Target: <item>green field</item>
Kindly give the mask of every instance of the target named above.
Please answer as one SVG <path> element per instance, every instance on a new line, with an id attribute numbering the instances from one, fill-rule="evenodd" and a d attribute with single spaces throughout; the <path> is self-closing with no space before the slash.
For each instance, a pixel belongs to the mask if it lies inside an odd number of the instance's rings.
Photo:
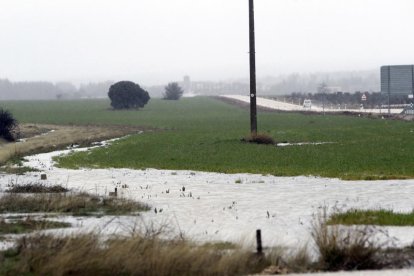
<path id="1" fill-rule="evenodd" d="M 200 97 L 175 101 L 152 100 L 143 110 L 115 111 L 109 109 L 109 102 L 105 100 L 31 102 L 6 102 L 1 105 L 11 110 L 20 122 L 31 123 L 131 125 L 154 127 L 161 130 L 133 136 L 115 143 L 109 148 L 96 149 L 90 153 L 79 153 L 59 159 L 60 166 L 69 168 L 92 167 L 183 169 L 233 173 L 245 172 L 285 176 L 310 175 L 348 179 L 369 179 L 414 178 L 414 122 L 374 119 L 335 115 L 330 116 L 263 112 L 258 115 L 259 131 L 268 133 L 280 142 L 333 142 L 332 144 L 282 147 L 269 146 L 241 143 L 240 139 L 249 133 L 249 115 L 248 111 L 211 98 Z"/>

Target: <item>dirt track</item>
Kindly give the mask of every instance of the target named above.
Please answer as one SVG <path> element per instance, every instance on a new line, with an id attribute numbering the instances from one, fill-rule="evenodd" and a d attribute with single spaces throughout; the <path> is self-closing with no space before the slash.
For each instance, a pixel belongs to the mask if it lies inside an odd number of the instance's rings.
<path id="1" fill-rule="evenodd" d="M 22 137 L 21 141 L 14 143 L 0 143 L 0 164 L 3 164 L 11 158 L 27 155 L 33 153 L 45 152 L 63 148 L 71 144 L 88 145 L 95 142 L 137 133 L 148 129 L 138 127 L 126 126 L 69 126 L 47 125 L 42 125 L 25 124 L 20 125 L 21 137 Z"/>

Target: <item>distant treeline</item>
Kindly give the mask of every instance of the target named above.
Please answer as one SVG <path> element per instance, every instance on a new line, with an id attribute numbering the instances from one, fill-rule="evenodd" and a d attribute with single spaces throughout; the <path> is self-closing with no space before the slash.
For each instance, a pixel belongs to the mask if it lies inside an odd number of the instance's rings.
<path id="1" fill-rule="evenodd" d="M 46 82 L 12 82 L 6 79 L 0 79 L 0 100 L 39 100 L 62 99 L 96 98 L 107 97 L 108 90 L 112 82 L 91 83 L 82 85 L 78 88 L 71 83 L 67 82 L 60 82 L 56 83 Z"/>
<path id="2" fill-rule="evenodd" d="M 289 95 L 283 96 L 278 96 L 274 98 L 288 102 L 299 104 L 303 104 L 304 99 L 311 99 L 313 104 L 321 105 L 324 103 L 329 106 L 330 105 L 336 106 L 341 105 L 342 107 L 347 104 L 347 107 L 358 107 L 361 103 L 367 108 L 375 108 L 379 106 L 388 104 L 388 95 L 377 92 L 362 92 L 358 91 L 354 93 L 343 92 L 329 93 L 293 93 Z M 409 99 L 407 95 L 392 95 L 390 98 L 390 104 L 408 104 L 412 102 L 412 99 Z M 365 95 L 366 99 L 365 101 L 361 100 L 363 95 Z"/>
<path id="3" fill-rule="evenodd" d="M 82 84 L 78 87 L 69 82 L 59 82 L 55 83 L 40 81 L 12 82 L 7 79 L 0 79 L 0 100 L 57 100 L 74 99 L 97 98 L 108 98 L 109 87 L 115 82 L 110 81 Z M 149 92 L 152 97 L 161 97 L 164 90 L 164 86 L 154 86 L 152 87 L 143 87 Z"/>
<path id="4" fill-rule="evenodd" d="M 306 74 L 300 74 L 296 73 L 287 75 L 283 75 L 276 77 L 269 77 L 260 79 L 259 82 L 267 87 L 265 94 L 278 95 L 286 95 L 295 92 L 299 92 L 303 93 L 310 92 L 314 93 L 318 91 L 318 87 L 322 82 L 335 91 L 351 92 L 358 91 L 380 91 L 380 74 L 379 70 L 370 70 L 368 71 L 346 72 L 316 73 Z"/>

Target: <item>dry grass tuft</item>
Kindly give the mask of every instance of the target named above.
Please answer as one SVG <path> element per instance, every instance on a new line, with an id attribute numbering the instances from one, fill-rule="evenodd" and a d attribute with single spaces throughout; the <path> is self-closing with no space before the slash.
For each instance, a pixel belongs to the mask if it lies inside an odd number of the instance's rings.
<path id="1" fill-rule="evenodd" d="M 304 246 L 295 250 L 279 247 L 272 248 L 266 253 L 267 257 L 271 263 L 271 266 L 267 268 L 264 272 L 264 274 L 276 274 L 299 273 L 304 273 L 316 270 L 315 269 L 315 265 L 310 256 L 309 255 L 307 246 Z"/>
<path id="2" fill-rule="evenodd" d="M 260 144 L 272 145 L 276 144 L 275 140 L 269 135 L 264 133 L 260 133 L 253 135 L 249 135 L 241 139 L 244 142 Z"/>

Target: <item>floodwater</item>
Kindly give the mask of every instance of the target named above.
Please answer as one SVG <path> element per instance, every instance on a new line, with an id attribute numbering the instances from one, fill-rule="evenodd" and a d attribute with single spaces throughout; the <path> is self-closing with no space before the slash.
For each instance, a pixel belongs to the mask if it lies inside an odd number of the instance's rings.
<path id="1" fill-rule="evenodd" d="M 310 233 L 316 217 L 325 208 L 329 211 L 345 211 L 352 208 L 365 209 L 388 209 L 400 212 L 411 212 L 414 208 L 414 180 L 354 181 L 347 181 L 309 176 L 289 177 L 277 177 L 269 175 L 249 174 L 224 174 L 193 171 L 110 169 L 88 169 L 72 170 L 56 168 L 52 160 L 53 156 L 69 153 L 73 150 L 67 150 L 29 156 L 25 165 L 44 171 L 47 175 L 47 181 L 40 180 L 40 172 L 32 172 L 22 176 L 14 175 L 0 175 L 0 191 L 4 191 L 10 184 L 42 183 L 46 185 L 61 185 L 77 191 L 81 191 L 104 196 L 118 188 L 118 196 L 138 200 L 151 206 L 152 210 L 135 217 L 76 218 L 66 217 L 62 219 L 73 223 L 74 228 L 63 230 L 67 232 L 99 230 L 108 233 L 126 233 L 138 227 L 148 228 L 167 227 L 171 235 L 183 234 L 194 241 L 223 241 L 238 242 L 248 245 L 254 244 L 256 229 L 262 229 L 264 246 L 273 246 L 280 245 L 297 247 L 311 241 Z M 410 245 L 414 238 L 414 227 L 385 227 L 389 235 L 396 238 L 396 244 L 400 246 Z M 77 151 L 90 149 L 73 149 Z"/>

